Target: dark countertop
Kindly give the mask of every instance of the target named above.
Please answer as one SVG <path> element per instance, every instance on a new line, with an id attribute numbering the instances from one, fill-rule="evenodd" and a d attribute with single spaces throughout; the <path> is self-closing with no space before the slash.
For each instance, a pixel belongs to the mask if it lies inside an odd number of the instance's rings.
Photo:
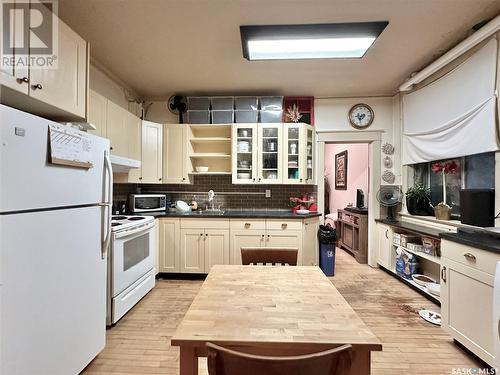
<path id="1" fill-rule="evenodd" d="M 247 218 L 290 219 L 306 219 L 323 215 L 319 213 L 312 213 L 305 215 L 292 214 L 290 210 L 227 210 L 222 214 L 200 211 L 196 211 L 184 213 L 174 211 L 142 213 L 137 215 L 160 217 L 181 217 L 198 218 L 196 217 L 205 218 Z"/>
<path id="2" fill-rule="evenodd" d="M 441 233 L 441 238 L 454 242 L 473 247 L 500 254 L 500 239 L 497 234 L 491 234 L 483 232 L 472 232 L 460 231 L 456 233 Z"/>
<path id="3" fill-rule="evenodd" d="M 465 245 L 500 254 L 500 233 L 494 233 L 490 231 L 478 229 L 476 230 L 467 230 L 463 229 L 456 232 L 444 232 L 439 229 L 435 229 L 410 223 L 400 222 L 402 221 L 391 222 L 384 219 L 376 219 L 375 221 L 408 231 L 423 235 L 428 235 L 432 237 L 440 238 Z"/>
<path id="4" fill-rule="evenodd" d="M 441 238 L 440 237 L 442 230 L 438 229 L 435 229 L 420 225 L 398 221 L 392 222 L 385 219 L 375 219 L 375 221 L 381 223 L 412 232 L 422 235 L 425 235 L 437 238 Z"/>

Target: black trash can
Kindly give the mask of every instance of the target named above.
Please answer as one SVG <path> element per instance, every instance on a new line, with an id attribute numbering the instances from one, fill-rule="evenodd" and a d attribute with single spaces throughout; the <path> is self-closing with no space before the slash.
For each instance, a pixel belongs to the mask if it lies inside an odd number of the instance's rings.
<path id="1" fill-rule="evenodd" d="M 319 229 L 317 234 L 319 242 L 320 262 L 320 267 L 326 276 L 334 276 L 335 256 L 336 230 L 330 226 L 320 225 Z"/>

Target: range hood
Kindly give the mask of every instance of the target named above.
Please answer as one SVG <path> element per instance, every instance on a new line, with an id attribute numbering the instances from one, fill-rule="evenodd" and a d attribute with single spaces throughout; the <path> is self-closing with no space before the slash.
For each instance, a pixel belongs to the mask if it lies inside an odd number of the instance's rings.
<path id="1" fill-rule="evenodd" d="M 110 159 L 112 166 L 113 173 L 127 173 L 132 169 L 136 169 L 141 167 L 141 161 L 136 160 L 118 156 L 114 155 L 110 155 Z"/>

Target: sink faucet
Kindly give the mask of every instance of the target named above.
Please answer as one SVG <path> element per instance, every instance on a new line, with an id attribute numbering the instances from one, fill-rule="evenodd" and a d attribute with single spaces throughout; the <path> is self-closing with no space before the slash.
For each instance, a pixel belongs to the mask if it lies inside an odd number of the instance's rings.
<path id="1" fill-rule="evenodd" d="M 210 190 L 208 193 L 208 199 L 210 207 L 210 210 L 215 210 L 214 201 L 215 194 L 213 190 Z"/>

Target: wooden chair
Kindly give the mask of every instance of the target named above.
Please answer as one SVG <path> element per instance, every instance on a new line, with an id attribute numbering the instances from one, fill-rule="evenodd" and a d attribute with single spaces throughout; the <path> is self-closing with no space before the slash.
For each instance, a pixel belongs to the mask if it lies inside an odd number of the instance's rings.
<path id="1" fill-rule="evenodd" d="M 241 250 L 242 265 L 254 265 L 261 264 L 265 265 L 269 264 L 276 265 L 285 265 L 296 266 L 297 262 L 298 248 L 277 248 L 269 247 L 265 248 L 259 247 L 242 247 Z"/>
<path id="2" fill-rule="evenodd" d="M 352 345 L 344 345 L 333 349 L 311 354 L 295 356 L 264 356 L 244 353 L 221 347 L 211 343 L 207 343 L 208 370 L 210 375 L 319 375 L 346 375 L 350 373 L 352 350 Z"/>

